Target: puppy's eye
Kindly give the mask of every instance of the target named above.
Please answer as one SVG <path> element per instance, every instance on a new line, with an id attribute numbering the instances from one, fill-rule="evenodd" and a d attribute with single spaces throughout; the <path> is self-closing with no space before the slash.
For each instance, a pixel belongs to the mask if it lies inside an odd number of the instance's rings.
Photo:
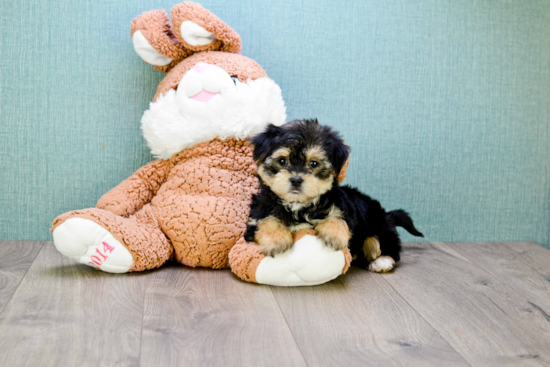
<path id="1" fill-rule="evenodd" d="M 312 168 L 316 168 L 318 166 L 318 162 L 316 161 L 311 161 L 309 164 L 310 167 Z"/>
<path id="2" fill-rule="evenodd" d="M 239 77 L 233 76 L 231 78 L 234 83 L 235 85 L 239 79 L 237 78 Z"/>
<path id="3" fill-rule="evenodd" d="M 285 158 L 280 158 L 278 161 L 278 163 L 282 166 L 286 165 L 287 161 Z"/>

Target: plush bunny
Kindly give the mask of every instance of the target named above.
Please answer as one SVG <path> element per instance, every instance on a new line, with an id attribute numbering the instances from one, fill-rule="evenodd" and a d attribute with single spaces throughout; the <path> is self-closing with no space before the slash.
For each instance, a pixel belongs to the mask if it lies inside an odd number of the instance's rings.
<path id="1" fill-rule="evenodd" d="M 228 268 L 229 252 L 238 241 L 240 251 L 233 252 L 232 259 L 240 270 L 250 265 L 255 245 L 245 243 L 243 239 L 252 195 L 258 190 L 259 184 L 248 138 L 262 131 L 269 122 L 280 126 L 287 119 L 280 89 L 257 62 L 240 55 L 241 45 L 238 34 L 218 18 L 198 4 L 185 1 L 171 9 L 172 25 L 165 10 L 155 10 L 143 13 L 131 23 L 131 33 L 135 50 L 144 61 L 167 74 L 158 87 L 153 101 L 141 120 L 143 134 L 153 154 L 159 159 L 148 164 L 100 198 L 95 208 L 72 211 L 55 218 L 52 229 L 55 246 L 63 254 L 79 262 L 107 272 L 122 273 L 155 268 L 172 259 L 192 267 Z M 350 260 L 339 250 L 336 276 L 346 269 Z M 312 284 L 330 280 L 321 268 L 317 281 L 303 283 Z M 259 281 L 243 275 L 242 271 L 234 272 L 247 281 Z M 301 248 L 299 242 L 314 236 L 296 238 L 296 249 Z"/>

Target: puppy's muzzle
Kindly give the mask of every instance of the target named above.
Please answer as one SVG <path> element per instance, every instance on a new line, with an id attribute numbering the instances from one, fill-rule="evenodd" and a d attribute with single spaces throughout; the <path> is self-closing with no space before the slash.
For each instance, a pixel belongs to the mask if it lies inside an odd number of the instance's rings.
<path id="1" fill-rule="evenodd" d="M 298 176 L 294 176 L 289 179 L 289 180 L 293 189 L 295 190 L 300 189 L 301 186 L 303 182 L 303 178 Z"/>

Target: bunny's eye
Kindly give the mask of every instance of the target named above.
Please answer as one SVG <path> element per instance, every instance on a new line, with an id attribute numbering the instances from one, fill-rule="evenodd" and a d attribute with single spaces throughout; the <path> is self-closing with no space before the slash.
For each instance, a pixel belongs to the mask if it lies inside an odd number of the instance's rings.
<path id="1" fill-rule="evenodd" d="M 238 80 L 238 77 L 234 76 L 232 76 L 231 79 L 233 80 L 234 84 L 236 84 Z"/>

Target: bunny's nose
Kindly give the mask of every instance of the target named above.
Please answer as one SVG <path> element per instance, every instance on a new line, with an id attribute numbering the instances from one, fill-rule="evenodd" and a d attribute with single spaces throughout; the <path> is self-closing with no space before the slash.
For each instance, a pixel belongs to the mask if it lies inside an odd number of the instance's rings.
<path id="1" fill-rule="evenodd" d="M 199 62 L 193 67 L 193 71 L 194 70 L 199 73 L 202 73 L 206 71 L 210 68 L 210 65 L 204 62 Z"/>

